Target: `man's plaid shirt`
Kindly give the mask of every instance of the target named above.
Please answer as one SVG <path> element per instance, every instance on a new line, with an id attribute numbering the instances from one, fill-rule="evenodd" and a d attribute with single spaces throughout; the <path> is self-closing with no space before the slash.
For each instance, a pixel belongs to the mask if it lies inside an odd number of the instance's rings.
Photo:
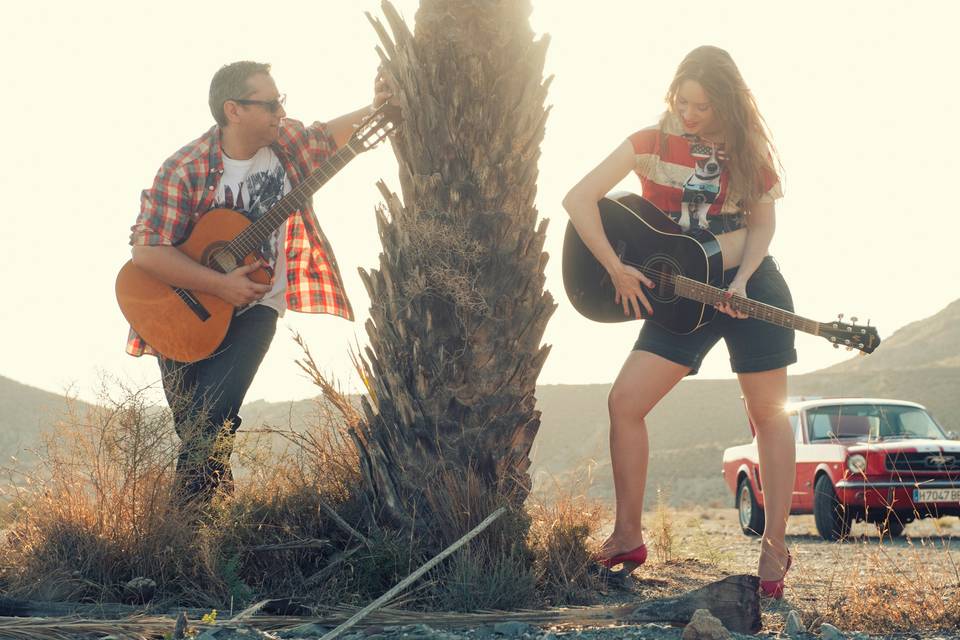
<path id="1" fill-rule="evenodd" d="M 131 233 L 130 245 L 176 245 L 186 239 L 196 220 L 214 207 L 214 199 L 224 169 L 220 128 L 215 126 L 202 136 L 179 150 L 162 165 L 151 188 L 142 191 L 140 213 Z M 345 293 L 335 257 L 309 203 L 289 218 L 286 227 L 287 288 L 286 302 L 288 309 L 309 313 L 329 313 L 353 320 L 353 312 Z M 323 124 L 318 122 L 308 127 L 296 120 L 284 119 L 280 125 L 278 141 L 271 146 L 286 171 L 293 188 L 334 152 L 337 146 Z M 130 355 L 156 354 L 131 328 L 126 349 Z"/>

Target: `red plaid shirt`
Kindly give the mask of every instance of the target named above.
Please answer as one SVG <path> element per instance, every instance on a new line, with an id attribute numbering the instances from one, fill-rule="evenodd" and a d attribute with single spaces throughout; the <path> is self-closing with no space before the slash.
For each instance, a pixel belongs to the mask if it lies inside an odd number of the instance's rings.
<path id="1" fill-rule="evenodd" d="M 202 136 L 179 150 L 162 165 L 151 188 L 144 190 L 141 196 L 141 210 L 131 234 L 130 245 L 176 245 L 187 238 L 196 220 L 214 207 L 214 199 L 224 169 L 220 128 L 215 126 Z M 320 227 L 310 203 L 291 216 L 286 225 L 287 286 L 286 301 L 288 309 L 309 313 L 327 313 L 353 320 L 353 314 L 333 252 Z M 318 122 L 308 127 L 296 120 L 284 119 L 280 127 L 278 141 L 271 146 L 286 171 L 292 187 L 314 171 L 337 147 L 324 124 Z M 131 328 L 126 349 L 130 355 L 156 354 Z"/>

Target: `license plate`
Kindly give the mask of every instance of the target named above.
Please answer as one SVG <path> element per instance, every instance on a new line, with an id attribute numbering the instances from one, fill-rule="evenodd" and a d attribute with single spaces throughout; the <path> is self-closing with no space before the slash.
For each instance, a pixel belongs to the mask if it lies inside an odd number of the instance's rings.
<path id="1" fill-rule="evenodd" d="M 921 489 L 915 488 L 913 491 L 913 501 L 917 503 L 938 502 L 960 502 L 960 488 L 946 489 Z"/>

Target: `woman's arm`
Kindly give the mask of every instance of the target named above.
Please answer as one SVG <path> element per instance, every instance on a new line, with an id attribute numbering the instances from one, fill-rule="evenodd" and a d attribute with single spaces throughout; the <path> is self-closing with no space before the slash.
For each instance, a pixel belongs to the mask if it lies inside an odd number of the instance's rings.
<path id="1" fill-rule="evenodd" d="M 746 284 L 767 254 L 776 227 L 775 206 L 773 202 L 754 205 L 746 217 L 746 236 L 744 242 L 743 255 L 736 275 L 727 290 L 729 295 L 736 295 L 746 298 Z M 737 318 L 747 318 L 746 314 L 735 311 L 726 304 L 717 306 L 720 311 Z"/>
<path id="2" fill-rule="evenodd" d="M 599 212 L 598 201 L 602 198 L 634 168 L 635 156 L 631 142 L 625 141 L 574 186 L 563 200 L 563 205 L 580 237 L 596 258 L 607 270 L 617 291 L 615 302 L 622 305 L 626 316 L 633 312 L 637 318 L 641 318 L 641 303 L 650 315 L 652 309 L 640 286 L 654 287 L 654 283 L 635 268 L 623 264 L 612 247 L 603 229 Z"/>

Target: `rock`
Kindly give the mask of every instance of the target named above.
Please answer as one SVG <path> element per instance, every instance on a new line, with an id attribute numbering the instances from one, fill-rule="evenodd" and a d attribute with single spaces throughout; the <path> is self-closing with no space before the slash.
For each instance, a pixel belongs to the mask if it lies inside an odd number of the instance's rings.
<path id="1" fill-rule="evenodd" d="M 250 627 L 242 626 L 231 626 L 229 627 L 221 627 L 209 629 L 194 637 L 194 640 L 272 640 L 277 637 L 275 635 L 269 634 Z"/>
<path id="2" fill-rule="evenodd" d="M 474 629 L 470 635 L 471 635 L 474 640 L 490 640 L 494 638 L 498 636 L 494 631 L 493 626 L 489 624 L 484 624 Z"/>
<path id="3" fill-rule="evenodd" d="M 425 624 L 415 624 L 413 625 L 405 625 L 399 629 L 398 637 L 404 639 L 410 640 L 439 638 L 443 633 L 432 628 Z"/>
<path id="4" fill-rule="evenodd" d="M 157 584 L 154 580 L 144 577 L 136 577 L 129 581 L 124 587 L 124 599 L 129 602 L 140 604 L 145 603 L 152 599 L 156 591 Z"/>
<path id="5" fill-rule="evenodd" d="M 790 638 L 797 640 L 802 637 L 806 632 L 806 628 L 803 623 L 798 612 L 794 610 L 791 610 L 786 617 L 785 631 Z"/>
<path id="6" fill-rule="evenodd" d="M 280 638 L 318 638 L 325 635 L 334 628 L 312 623 L 303 624 L 280 631 L 275 634 Z"/>
<path id="7" fill-rule="evenodd" d="M 820 629 L 821 636 L 823 640 L 845 640 L 846 636 L 836 627 L 827 623 L 822 623 Z"/>
<path id="8" fill-rule="evenodd" d="M 682 632 L 682 640 L 730 640 L 732 637 L 731 633 L 726 629 L 720 620 L 715 617 L 706 609 L 698 609 L 694 613 L 691 619 Z"/>
<path id="9" fill-rule="evenodd" d="M 498 634 L 509 637 L 519 637 L 526 633 L 536 633 L 538 629 L 529 624 L 516 621 L 508 621 L 494 624 L 493 631 Z"/>

